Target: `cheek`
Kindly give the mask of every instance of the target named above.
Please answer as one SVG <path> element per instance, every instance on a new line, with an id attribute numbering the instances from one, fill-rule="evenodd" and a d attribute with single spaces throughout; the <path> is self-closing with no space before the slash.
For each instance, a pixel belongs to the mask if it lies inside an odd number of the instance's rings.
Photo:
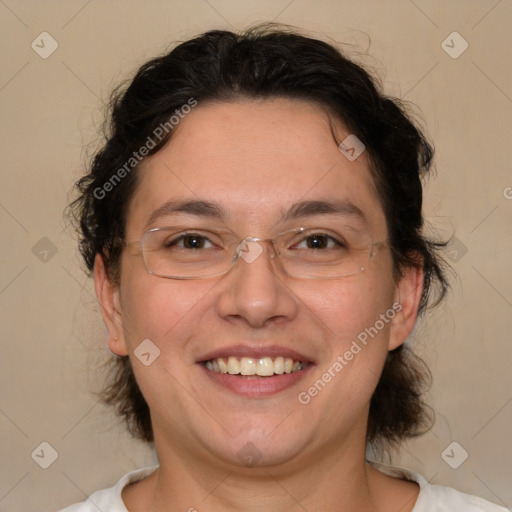
<path id="1" fill-rule="evenodd" d="M 138 385 L 152 411 L 164 409 L 168 403 L 176 403 L 185 408 L 181 394 L 182 385 L 177 385 L 177 382 L 188 382 L 193 354 L 189 347 L 190 340 L 196 332 L 203 316 L 210 290 L 213 284 L 206 281 L 172 281 L 149 275 L 135 276 L 135 272 L 125 280 L 121 288 L 122 312 L 124 334 L 130 357 Z M 151 360 L 147 366 L 139 356 L 149 352 Z"/>
<path id="2" fill-rule="evenodd" d="M 181 332 L 184 328 L 189 329 L 201 308 L 214 284 L 206 281 L 176 281 L 160 278 L 148 274 L 144 275 L 127 272 L 126 277 L 121 286 L 121 298 L 123 325 L 126 341 L 131 352 L 144 339 L 151 339 L 162 351 L 165 347 L 166 352 L 175 352 L 180 348 Z M 176 340 L 176 343 L 169 344 L 167 340 Z"/>
<path id="3" fill-rule="evenodd" d="M 324 327 L 329 355 L 327 360 L 318 371 L 336 374 L 336 383 L 331 390 L 334 396 L 327 392 L 325 398 L 343 403 L 354 400 L 360 404 L 369 399 L 376 386 L 386 358 L 392 321 L 396 314 L 396 309 L 393 305 L 395 286 L 387 261 L 382 261 L 382 265 L 376 266 L 373 272 L 363 273 L 353 277 L 337 281 L 325 281 L 323 286 L 310 287 L 307 305 Z"/>
<path id="4" fill-rule="evenodd" d="M 331 341 L 332 349 L 340 351 L 350 346 L 353 340 L 359 339 L 364 341 L 365 333 L 371 330 L 373 337 L 382 340 L 387 339 L 390 327 L 390 321 L 394 315 L 393 304 L 394 288 L 392 280 L 387 274 L 379 274 L 387 277 L 380 279 L 378 274 L 372 276 L 367 273 L 336 281 L 327 281 L 309 286 L 308 294 L 303 294 L 304 301 L 312 312 L 323 325 Z M 386 315 L 383 322 L 381 315 Z M 374 333 L 376 326 L 378 333 Z"/>
<path id="5" fill-rule="evenodd" d="M 316 378 L 329 383 L 321 393 L 316 405 L 320 415 L 328 408 L 332 413 L 332 419 L 335 425 L 339 420 L 339 412 L 356 417 L 365 410 L 376 387 L 387 355 L 391 323 L 397 312 L 393 306 L 393 280 L 363 279 L 361 274 L 357 279 L 333 282 L 315 290 L 311 287 L 307 304 L 316 319 L 324 328 L 325 337 L 324 343 L 328 348 L 328 356 L 319 366 Z M 317 393 L 316 389 L 324 389 L 316 380 L 306 392 Z"/>

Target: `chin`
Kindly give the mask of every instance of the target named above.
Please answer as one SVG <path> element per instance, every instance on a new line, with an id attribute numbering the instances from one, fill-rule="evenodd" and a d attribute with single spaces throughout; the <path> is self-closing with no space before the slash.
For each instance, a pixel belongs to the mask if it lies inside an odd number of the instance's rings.
<path id="1" fill-rule="evenodd" d="M 224 432 L 223 436 L 215 440 L 210 437 L 205 443 L 209 452 L 215 457 L 232 466 L 252 468 L 258 468 L 285 465 L 300 456 L 308 447 L 310 440 L 305 431 L 285 424 L 283 420 L 286 416 L 277 415 L 263 418 L 259 421 L 255 419 L 239 422 L 235 432 L 230 432 L 232 437 Z"/>

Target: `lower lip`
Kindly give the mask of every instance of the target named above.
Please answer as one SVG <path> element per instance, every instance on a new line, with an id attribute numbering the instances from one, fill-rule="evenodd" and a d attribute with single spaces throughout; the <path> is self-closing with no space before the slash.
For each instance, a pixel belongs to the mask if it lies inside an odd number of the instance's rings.
<path id="1" fill-rule="evenodd" d="M 202 364 L 200 364 L 203 370 L 212 381 L 240 395 L 254 398 L 274 395 L 293 386 L 306 376 L 309 371 L 314 365 L 309 363 L 305 369 L 288 374 L 284 374 L 257 378 L 247 378 L 239 375 L 235 375 L 219 373 L 209 370 Z"/>

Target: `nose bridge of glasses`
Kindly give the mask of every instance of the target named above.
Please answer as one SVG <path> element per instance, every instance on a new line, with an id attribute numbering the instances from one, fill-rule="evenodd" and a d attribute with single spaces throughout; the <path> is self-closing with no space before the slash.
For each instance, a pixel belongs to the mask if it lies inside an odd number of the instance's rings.
<path id="1" fill-rule="evenodd" d="M 246 263 L 252 263 L 262 254 L 264 250 L 264 246 L 263 242 L 269 242 L 272 247 L 270 254 L 271 259 L 275 257 L 276 253 L 273 239 L 269 239 L 254 237 L 247 237 L 243 240 L 242 240 L 236 248 L 236 259 L 242 258 Z"/>

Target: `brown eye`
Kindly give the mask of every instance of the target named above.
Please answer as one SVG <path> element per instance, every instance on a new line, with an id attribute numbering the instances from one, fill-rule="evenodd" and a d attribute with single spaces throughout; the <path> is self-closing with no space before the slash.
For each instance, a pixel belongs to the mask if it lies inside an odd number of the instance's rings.
<path id="1" fill-rule="evenodd" d="M 316 250 L 327 249 L 331 249 L 344 246 L 343 244 L 331 236 L 321 233 L 314 233 L 307 236 L 300 241 L 295 247 L 298 249 L 311 249 Z"/>
<path id="2" fill-rule="evenodd" d="M 187 235 L 183 237 L 183 243 L 184 247 L 194 249 L 200 249 L 204 247 L 205 243 L 205 237 L 198 236 L 194 235 Z"/>
<path id="3" fill-rule="evenodd" d="M 195 234 L 185 234 L 173 239 L 166 241 L 164 245 L 168 248 L 171 247 L 176 247 L 188 249 L 199 249 L 208 248 L 204 246 L 207 244 L 213 245 L 212 244 L 207 237 Z"/>
<path id="4" fill-rule="evenodd" d="M 308 248 L 318 249 L 327 247 L 328 243 L 328 237 L 324 235 L 312 235 L 306 238 Z"/>

